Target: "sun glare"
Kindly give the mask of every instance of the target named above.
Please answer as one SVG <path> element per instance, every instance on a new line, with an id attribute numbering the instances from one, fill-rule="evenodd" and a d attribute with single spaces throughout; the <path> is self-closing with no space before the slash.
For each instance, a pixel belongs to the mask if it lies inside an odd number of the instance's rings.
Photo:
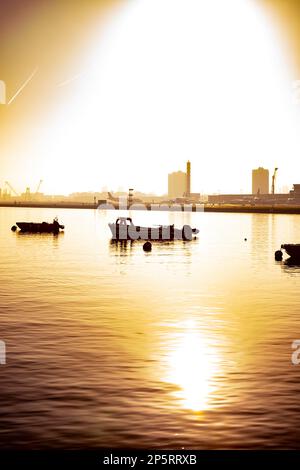
<path id="1" fill-rule="evenodd" d="M 81 57 L 81 75 L 69 84 L 66 96 L 51 117 L 42 139 L 44 168 L 41 174 L 48 174 L 54 185 L 51 190 L 62 188 L 71 190 L 99 189 L 104 185 L 113 188 L 120 186 L 161 193 L 166 192 L 166 175 L 170 171 L 182 168 L 188 157 L 193 163 L 192 191 L 237 191 L 250 189 L 250 169 L 259 164 L 268 167 L 281 166 L 280 178 L 290 182 L 296 170 L 296 157 L 299 153 L 298 132 L 295 107 L 291 96 L 292 80 L 286 71 L 288 67 L 278 41 L 262 10 L 253 1 L 227 0 L 140 0 L 126 3 L 111 20 L 100 39 L 95 34 L 85 57 Z M 66 173 L 70 176 L 66 183 Z"/>
<path id="2" fill-rule="evenodd" d="M 211 406 L 212 394 L 215 390 L 214 381 L 215 376 L 218 370 L 218 363 L 219 359 L 214 348 L 209 344 L 198 330 L 193 322 L 187 322 L 182 332 L 176 339 L 167 359 L 167 365 L 168 369 L 166 381 L 179 387 L 179 389 L 174 394 L 176 398 L 180 401 L 182 407 L 197 412 L 203 411 L 207 409 Z"/>

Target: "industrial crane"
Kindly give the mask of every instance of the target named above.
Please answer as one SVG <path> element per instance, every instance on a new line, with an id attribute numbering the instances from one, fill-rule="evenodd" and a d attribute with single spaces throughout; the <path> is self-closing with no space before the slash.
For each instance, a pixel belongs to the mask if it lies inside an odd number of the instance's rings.
<path id="1" fill-rule="evenodd" d="M 272 195 L 276 194 L 275 193 L 275 186 L 276 176 L 278 169 L 277 167 L 276 167 L 273 174 L 272 179 Z"/>
<path id="2" fill-rule="evenodd" d="M 35 192 L 35 194 L 38 194 L 42 183 L 43 183 L 43 182 L 42 178 L 39 182 Z"/>
<path id="3" fill-rule="evenodd" d="M 17 192 L 11 185 L 8 181 L 5 181 L 5 183 L 10 190 L 17 196 L 19 196 L 19 194 Z"/>

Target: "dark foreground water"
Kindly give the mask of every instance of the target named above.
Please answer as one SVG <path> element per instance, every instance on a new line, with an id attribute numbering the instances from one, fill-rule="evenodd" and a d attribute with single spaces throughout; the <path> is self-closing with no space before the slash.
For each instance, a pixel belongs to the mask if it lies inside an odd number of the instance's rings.
<path id="1" fill-rule="evenodd" d="M 274 252 L 283 242 L 300 242 L 300 216 L 251 214 L 180 214 L 136 212 L 132 215 L 137 224 L 172 223 L 179 226 L 189 222 L 201 230 L 197 242 L 154 243 L 152 254 L 143 253 L 141 241 L 121 247 L 111 243 L 107 223 L 115 220 L 117 213 L 96 211 L 0 208 L 0 339 L 6 343 L 6 365 L 0 365 L 0 447 L 31 448 L 145 447 L 152 448 L 300 448 L 300 367 L 291 363 L 292 342 L 300 337 L 300 267 L 274 261 Z M 11 233 L 10 228 L 17 220 L 32 221 L 51 220 L 56 214 L 67 227 L 61 236 Z"/>

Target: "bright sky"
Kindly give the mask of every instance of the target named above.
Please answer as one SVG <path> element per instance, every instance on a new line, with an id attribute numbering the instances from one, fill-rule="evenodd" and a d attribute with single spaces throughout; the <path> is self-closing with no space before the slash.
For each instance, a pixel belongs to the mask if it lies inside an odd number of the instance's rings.
<path id="1" fill-rule="evenodd" d="M 73 191 L 98 190 L 105 186 L 116 190 L 119 186 L 144 191 L 167 192 L 167 172 L 185 169 L 186 159 L 192 161 L 192 192 L 248 192 L 251 187 L 251 169 L 258 166 L 269 168 L 279 167 L 278 186 L 300 182 L 299 102 L 295 99 L 293 84 L 295 79 L 288 55 L 274 25 L 264 11 L 251 0 L 132 0 L 119 6 L 105 23 L 94 21 L 71 62 L 60 75 L 52 73 L 46 77 L 38 57 L 20 82 L 19 86 L 32 76 L 31 80 L 11 104 L 1 107 L 0 120 L 2 131 L 0 146 L 3 182 L 6 178 L 21 192 L 27 185 L 34 187 L 42 177 L 45 192 L 66 194 Z M 38 82 L 37 96 L 48 97 L 37 106 L 35 97 L 32 105 L 26 98 L 27 89 L 32 94 Z M 55 70 L 55 54 L 49 58 Z M 10 98 L 18 89 L 10 90 Z"/>

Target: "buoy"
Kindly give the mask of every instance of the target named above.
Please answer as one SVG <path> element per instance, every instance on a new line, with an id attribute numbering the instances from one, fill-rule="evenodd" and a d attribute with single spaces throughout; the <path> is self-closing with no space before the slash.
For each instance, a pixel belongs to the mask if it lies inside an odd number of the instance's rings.
<path id="1" fill-rule="evenodd" d="M 152 250 L 152 246 L 151 242 L 147 241 L 148 242 L 145 242 L 143 246 L 143 250 L 146 252 L 150 252 Z"/>
<path id="2" fill-rule="evenodd" d="M 275 253 L 275 260 L 278 261 L 282 261 L 283 255 L 282 251 L 281 250 L 277 250 Z"/>
<path id="3" fill-rule="evenodd" d="M 14 233 L 17 229 L 17 228 L 14 224 L 11 228 L 11 229 Z"/>

